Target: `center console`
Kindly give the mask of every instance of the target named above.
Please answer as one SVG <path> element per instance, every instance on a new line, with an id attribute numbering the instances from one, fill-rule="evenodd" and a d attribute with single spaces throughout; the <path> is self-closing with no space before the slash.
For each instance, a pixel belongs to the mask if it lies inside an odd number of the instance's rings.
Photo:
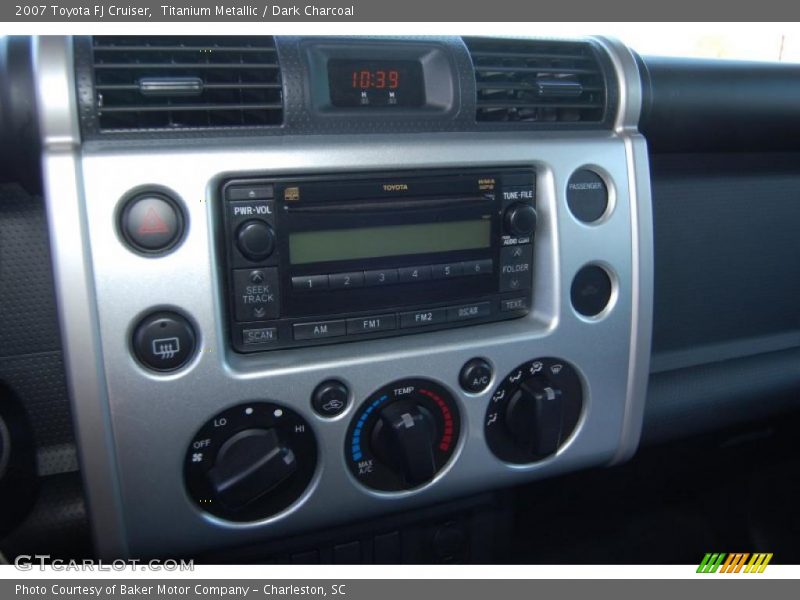
<path id="1" fill-rule="evenodd" d="M 641 101 L 638 74 L 632 54 L 611 40 L 595 39 L 568 47 L 570 60 L 595 60 L 607 86 L 605 113 L 595 107 L 596 81 L 568 79 L 587 70 L 557 61 L 541 73 L 567 68 L 567 80 L 540 76 L 538 98 L 509 114 L 509 98 L 486 100 L 481 72 L 495 51 L 458 39 L 354 40 L 350 51 L 337 42 L 288 38 L 264 49 L 259 65 L 280 57 L 286 114 L 277 129 L 248 130 L 249 107 L 234 116 L 246 125 L 202 133 L 188 128 L 157 132 L 156 99 L 143 111 L 152 129 L 139 128 L 101 73 L 110 42 L 101 38 L 87 51 L 80 40 L 49 38 L 38 41 L 39 72 L 62 74 L 38 81 L 45 142 L 45 176 L 62 330 L 88 498 L 101 555 L 196 554 L 264 541 L 425 506 L 629 457 L 638 446 L 649 357 L 652 292 L 652 245 L 646 148 L 635 128 Z M 97 89 L 107 94 L 99 116 L 86 109 Z M 224 118 L 205 102 L 204 127 Z M 522 124 L 485 121 L 498 110 Z M 252 90 L 272 90 L 281 85 L 265 79 Z M 594 125 L 570 127 L 575 118 L 596 118 Z M 87 74 L 87 52 L 94 52 L 94 75 Z M 559 97 L 555 113 L 546 102 Z"/>

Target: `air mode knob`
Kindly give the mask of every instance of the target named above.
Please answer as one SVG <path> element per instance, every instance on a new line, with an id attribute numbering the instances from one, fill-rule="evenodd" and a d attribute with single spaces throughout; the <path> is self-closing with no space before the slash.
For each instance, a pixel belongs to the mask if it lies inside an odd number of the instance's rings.
<path id="1" fill-rule="evenodd" d="M 519 447 L 524 449 L 534 458 L 545 457 L 556 452 L 562 440 L 562 431 L 564 404 L 562 391 L 542 378 L 525 382 L 516 389 L 510 398 L 506 408 L 505 420 L 510 433 Z"/>
<path id="2" fill-rule="evenodd" d="M 582 384 L 575 369 L 566 362 L 553 358 L 541 358 L 522 364 L 506 376 L 492 396 L 487 409 L 484 429 L 487 442 L 493 453 L 500 459 L 511 463 L 524 464 L 541 460 L 556 453 L 568 440 L 577 426 L 582 409 Z"/>
<path id="3" fill-rule="evenodd" d="M 517 202 L 509 206 L 506 210 L 504 216 L 505 231 L 509 234 L 516 237 L 531 236 L 535 230 L 537 222 L 537 213 L 533 206 L 521 202 Z"/>
<path id="4" fill-rule="evenodd" d="M 269 257 L 273 253 L 275 246 L 275 237 L 273 229 L 264 221 L 256 219 L 252 219 L 242 224 L 238 229 L 236 235 L 236 241 L 237 247 L 243 256 L 252 261 L 257 262 L 261 261 Z"/>

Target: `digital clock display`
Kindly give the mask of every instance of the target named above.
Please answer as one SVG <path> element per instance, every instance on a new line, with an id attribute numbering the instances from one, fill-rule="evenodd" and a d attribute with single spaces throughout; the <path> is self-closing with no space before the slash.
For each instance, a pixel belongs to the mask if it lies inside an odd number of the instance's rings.
<path id="1" fill-rule="evenodd" d="M 417 61 L 399 60 L 359 60 L 331 59 L 328 64 L 328 73 L 331 104 L 336 107 L 421 107 L 425 102 L 425 97 L 421 63 Z"/>

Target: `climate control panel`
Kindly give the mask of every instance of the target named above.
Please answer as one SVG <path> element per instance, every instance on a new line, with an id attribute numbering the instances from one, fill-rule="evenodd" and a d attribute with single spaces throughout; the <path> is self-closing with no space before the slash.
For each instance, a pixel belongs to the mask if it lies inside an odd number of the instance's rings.
<path id="1" fill-rule="evenodd" d="M 282 404 L 259 401 L 235 405 L 209 419 L 194 436 L 185 454 L 184 473 L 187 490 L 198 508 L 224 519 L 239 522 L 257 521 L 275 515 L 299 501 L 312 479 L 317 466 L 317 442 L 309 423 L 298 413 Z M 361 487 L 380 492 L 418 491 L 434 480 L 449 465 L 457 461 L 456 452 L 461 441 L 462 415 L 468 408 L 443 383 L 427 378 L 405 378 L 386 384 L 365 398 L 350 417 L 344 444 L 344 460 L 350 474 Z M 583 410 L 583 384 L 576 368 L 558 358 L 538 358 L 519 365 L 504 378 L 488 398 L 483 433 L 487 448 L 500 460 L 513 466 L 541 461 L 559 452 L 575 431 Z M 309 402 L 318 416 L 325 418 L 339 414 L 347 405 L 348 387 L 337 380 L 328 380 L 317 385 Z M 464 363 L 458 378 L 467 391 L 481 392 L 491 379 L 492 368 L 485 359 L 475 358 Z M 320 409 L 336 399 L 336 411 Z M 330 427 L 330 422 L 318 426 Z"/>

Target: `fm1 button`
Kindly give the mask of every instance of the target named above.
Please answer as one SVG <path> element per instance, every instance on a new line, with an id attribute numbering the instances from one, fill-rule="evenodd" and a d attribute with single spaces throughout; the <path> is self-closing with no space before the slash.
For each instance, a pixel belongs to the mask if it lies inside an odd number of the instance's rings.
<path id="1" fill-rule="evenodd" d="M 491 381 L 493 372 L 491 365 L 485 360 L 478 357 L 467 362 L 460 371 L 459 380 L 461 386 L 466 392 L 473 393 L 479 393 L 487 389 Z"/>
<path id="2" fill-rule="evenodd" d="M 174 247 L 178 242 L 183 234 L 184 224 L 183 214 L 175 200 L 165 194 L 158 192 L 147 192 L 136 195 L 126 203 L 122 212 L 120 222 L 120 227 L 123 238 L 130 247 L 139 252 L 149 254 L 162 253 Z"/>
<path id="3" fill-rule="evenodd" d="M 149 368 L 158 371 L 171 371 L 183 367 L 195 352 L 196 338 L 194 329 L 187 319 L 178 314 L 170 312 L 158 312 L 145 317 L 136 328 L 133 335 L 133 348 L 136 356 L 140 362 Z"/>
<path id="4" fill-rule="evenodd" d="M 348 388 L 341 382 L 334 380 L 329 380 L 320 384 L 314 391 L 312 395 L 312 408 L 321 416 L 331 418 L 340 414 L 344 411 L 347 406 L 349 393 Z"/>
<path id="5" fill-rule="evenodd" d="M 582 315 L 592 317 L 601 313 L 609 303 L 612 292 L 612 282 L 607 272 L 601 267 L 594 265 L 588 265 L 580 269 L 573 280 L 571 287 L 571 301 L 576 311 Z"/>

